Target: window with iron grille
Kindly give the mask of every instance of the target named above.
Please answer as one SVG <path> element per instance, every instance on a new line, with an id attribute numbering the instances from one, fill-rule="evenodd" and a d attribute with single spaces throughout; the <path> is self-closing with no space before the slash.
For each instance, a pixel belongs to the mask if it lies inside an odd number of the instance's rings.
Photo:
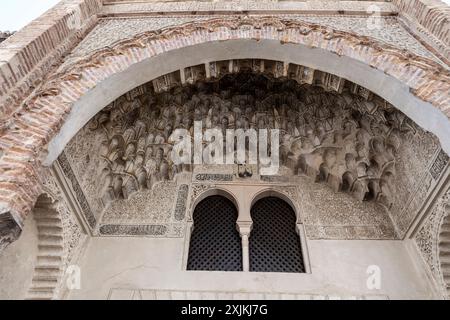
<path id="1" fill-rule="evenodd" d="M 238 217 L 238 213 L 234 204 L 229 200 L 222 196 L 211 196 L 200 202 L 196 207 L 193 214 L 193 231 L 191 235 L 189 252 L 187 270 L 206 271 L 242 271 L 242 253 L 240 236 L 236 228 L 236 222 Z"/>
<path id="2" fill-rule="evenodd" d="M 296 231 L 296 215 L 290 205 L 281 199 L 274 197 L 266 197 L 256 202 L 251 209 L 251 214 L 253 222 L 253 227 L 249 241 L 250 271 L 259 272 L 274 272 L 303 273 L 305 271 L 301 249 L 300 239 Z"/>

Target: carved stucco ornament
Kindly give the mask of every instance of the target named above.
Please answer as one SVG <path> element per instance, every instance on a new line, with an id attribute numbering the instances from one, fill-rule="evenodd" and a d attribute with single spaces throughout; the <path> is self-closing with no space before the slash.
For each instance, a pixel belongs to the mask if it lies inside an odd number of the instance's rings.
<path id="1" fill-rule="evenodd" d="M 97 51 L 73 62 L 63 66 L 45 82 L 29 100 L 30 104 L 43 106 L 52 103 L 59 106 L 64 110 L 58 118 L 45 129 L 49 132 L 42 138 L 36 139 L 33 144 L 35 149 L 44 148 L 48 142 L 61 126 L 65 118 L 63 114 L 69 112 L 72 103 L 61 97 L 68 89 L 86 86 L 86 76 L 94 69 L 106 68 L 112 63 L 118 63 L 114 60 L 114 56 L 132 55 L 133 50 L 150 46 L 153 42 L 165 39 L 170 40 L 176 37 L 191 36 L 196 32 L 207 31 L 213 28 L 219 29 L 237 30 L 241 27 L 251 27 L 273 28 L 279 33 L 291 30 L 299 30 L 299 44 L 306 44 L 312 47 L 322 47 L 328 44 L 333 44 L 338 46 L 327 46 L 328 50 L 351 55 L 351 49 L 363 44 L 361 40 L 366 41 L 370 54 L 363 54 L 361 49 L 352 57 L 381 70 L 403 82 L 411 83 L 410 73 L 419 74 L 421 78 L 410 85 L 414 88 L 411 92 L 424 101 L 431 103 L 436 107 L 442 109 L 445 105 L 450 87 L 450 76 L 447 70 L 432 60 L 405 52 L 393 46 L 359 35 L 332 29 L 328 32 L 323 33 L 324 27 L 317 24 L 270 17 L 249 17 L 244 19 L 240 17 L 228 17 L 188 23 L 180 26 L 166 28 L 156 32 L 145 32 L 127 40 L 120 41 L 109 47 Z M 13 124 L 25 121 L 31 111 L 21 109 L 15 118 L 9 130 L 5 129 L 4 134 L 13 138 L 20 134 L 21 129 Z M 23 211 L 17 212 L 17 216 L 25 216 L 37 194 L 31 192 L 29 203 L 20 204 Z M 17 180 L 24 182 L 24 186 L 30 186 L 31 177 L 34 169 L 30 172 L 23 170 Z M 30 152 L 24 161 L 28 163 L 35 163 L 34 153 Z M 375 45 L 380 48 L 379 55 L 384 59 L 377 59 L 373 54 Z M 84 87 L 79 91 L 80 95 L 92 87 Z M 254 36 L 255 40 L 261 39 L 261 34 Z M 332 42 L 337 37 L 341 38 L 339 42 Z M 92 82 L 88 85 L 95 86 Z M 123 64 L 123 59 L 115 59 L 120 60 Z M 76 96 L 71 97 L 76 100 Z"/>

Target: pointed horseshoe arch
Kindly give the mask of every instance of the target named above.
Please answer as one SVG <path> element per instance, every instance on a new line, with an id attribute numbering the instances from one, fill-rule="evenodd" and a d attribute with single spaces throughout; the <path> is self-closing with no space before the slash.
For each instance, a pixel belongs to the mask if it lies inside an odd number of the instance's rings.
<path id="1" fill-rule="evenodd" d="M 10 216 L 21 226 L 24 218 L 31 209 L 39 194 L 39 169 L 41 164 L 48 165 L 53 162 L 71 139 L 95 114 L 118 97 L 132 89 L 151 80 L 185 67 L 221 60 L 254 58 L 275 60 L 299 64 L 339 76 L 364 87 L 377 94 L 392 104 L 423 128 L 433 133 L 439 138 L 444 150 L 450 154 L 450 127 L 448 118 L 450 111 L 450 73 L 437 63 L 367 37 L 331 29 L 320 25 L 271 17 L 259 17 L 243 18 L 238 17 L 207 20 L 145 33 L 136 36 L 95 52 L 76 62 L 61 69 L 48 80 L 33 97 L 25 101 L 25 107 L 15 115 L 13 124 L 0 139 L 4 148 L 0 164 L 11 169 L 3 175 L 12 174 L 12 178 L 3 183 L 0 188 L 10 195 L 2 204 L 2 212 Z M 23 151 L 17 156 L 16 147 Z"/>
<path id="2" fill-rule="evenodd" d="M 438 241 L 439 263 L 440 271 L 442 279 L 441 279 L 443 284 L 444 296 L 450 299 L 450 203 L 443 207 L 444 213 L 444 217 L 441 222 L 439 229 Z"/>

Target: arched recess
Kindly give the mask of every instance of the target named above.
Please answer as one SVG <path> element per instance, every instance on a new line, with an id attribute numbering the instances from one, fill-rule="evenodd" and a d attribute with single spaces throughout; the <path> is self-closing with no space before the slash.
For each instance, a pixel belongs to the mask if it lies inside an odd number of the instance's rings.
<path id="1" fill-rule="evenodd" d="M 442 275 L 442 279 L 445 287 L 446 293 L 448 298 L 450 298 L 450 204 L 444 208 L 446 214 L 442 221 L 440 228 L 439 235 L 438 246 L 439 254 L 440 270 Z"/>
<path id="2" fill-rule="evenodd" d="M 302 223 L 302 218 L 300 214 L 300 209 L 297 204 L 293 202 L 291 198 L 286 194 L 279 190 L 274 190 L 271 188 L 267 188 L 257 193 L 252 199 L 250 208 L 252 208 L 256 202 L 257 202 L 262 199 L 271 197 L 274 198 L 278 198 L 282 200 L 288 204 L 290 206 L 294 213 L 296 217 L 296 223 Z"/>
<path id="3" fill-rule="evenodd" d="M 189 221 L 193 221 L 193 216 L 195 209 L 199 203 L 211 196 L 220 196 L 225 198 L 229 200 L 235 207 L 238 213 L 239 213 L 240 209 L 239 204 L 235 195 L 233 194 L 228 190 L 223 189 L 219 187 L 215 186 L 214 188 L 210 188 L 202 192 L 196 196 L 190 206 L 191 208 L 189 215 Z"/>
<path id="4" fill-rule="evenodd" d="M 35 300 L 47 300 L 60 298 L 59 291 L 63 266 L 64 254 L 63 231 L 62 217 L 56 209 L 56 204 L 46 192 L 39 196 L 37 203 L 28 217 L 23 231 L 18 241 L 4 251 L 0 255 L 0 296 L 3 299 L 11 299 L 20 300 L 24 299 Z"/>
<path id="5" fill-rule="evenodd" d="M 10 195 L 2 204 L 1 215 L 15 220 L 20 227 L 24 217 L 31 209 L 39 193 L 38 170 L 42 160 L 47 166 L 53 162 L 73 136 L 101 109 L 126 92 L 150 80 L 188 66 L 221 60 L 253 58 L 275 60 L 302 65 L 339 76 L 364 87 L 377 94 L 395 106 L 423 128 L 433 133 L 439 138 L 444 150 L 450 154 L 450 127 L 448 119 L 450 100 L 450 72 L 435 62 L 364 36 L 336 30 L 314 24 L 271 17 L 237 17 L 213 19 L 141 34 L 93 53 L 59 70 L 49 78 L 36 94 L 25 102 L 24 108 L 15 115 L 13 123 L 0 139 L 3 155 L 0 161 L 1 166 L 9 169 L 1 174 L 4 181 L 0 188 Z"/>
<path id="6" fill-rule="evenodd" d="M 251 215 L 253 222 L 253 226 L 249 241 L 250 271 L 257 272 L 281 272 L 300 273 L 305 272 L 305 268 L 302 253 L 302 248 L 299 236 L 296 229 L 296 215 L 292 206 L 280 198 L 271 196 L 261 198 L 252 205 L 251 211 Z"/>
<path id="7" fill-rule="evenodd" d="M 63 265 L 64 250 L 63 235 L 63 226 L 60 214 L 56 209 L 54 205 L 54 201 L 46 194 L 42 194 L 38 199 L 33 210 L 34 218 L 36 222 L 38 233 L 38 252 L 35 263 L 35 267 L 31 285 L 28 291 L 27 299 L 40 300 L 54 299 L 57 298 L 59 285 L 61 280 Z"/>
<path id="8" fill-rule="evenodd" d="M 240 236 L 236 228 L 236 222 L 238 218 L 238 212 L 236 206 L 226 197 L 219 195 L 212 195 L 199 202 L 195 208 L 193 215 L 194 224 L 192 233 L 190 238 L 189 253 L 187 265 L 187 270 L 196 271 L 242 271 L 242 256 Z"/>

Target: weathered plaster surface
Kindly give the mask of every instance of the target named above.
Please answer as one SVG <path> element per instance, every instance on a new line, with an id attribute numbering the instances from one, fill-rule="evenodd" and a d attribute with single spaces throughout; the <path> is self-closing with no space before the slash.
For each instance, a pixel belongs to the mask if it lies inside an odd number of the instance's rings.
<path id="1" fill-rule="evenodd" d="M 32 214 L 28 217 L 21 235 L 20 239 L 9 246 L 0 253 L 0 299 L 5 300 L 21 300 L 26 298 L 28 289 L 30 287 L 34 271 L 36 257 L 38 253 L 38 233 L 36 223 Z"/>
<path id="2" fill-rule="evenodd" d="M 190 272 L 182 270 L 183 239 L 170 239 L 97 238 L 92 240 L 81 267 L 82 271 L 82 286 L 81 290 L 71 292 L 69 299 L 107 299 L 112 289 L 191 291 L 226 292 L 256 292 L 269 294 L 280 293 L 302 294 L 307 300 L 312 294 L 345 298 L 377 295 L 386 296 L 390 299 L 426 299 L 435 298 L 432 287 L 427 283 L 424 270 L 420 269 L 408 254 L 401 241 L 308 241 L 312 274 L 286 274 L 225 272 Z M 366 283 L 368 276 L 366 272 L 369 265 L 376 265 L 381 268 L 381 290 L 368 290 Z M 104 267 L 98 269 L 99 264 Z"/>

